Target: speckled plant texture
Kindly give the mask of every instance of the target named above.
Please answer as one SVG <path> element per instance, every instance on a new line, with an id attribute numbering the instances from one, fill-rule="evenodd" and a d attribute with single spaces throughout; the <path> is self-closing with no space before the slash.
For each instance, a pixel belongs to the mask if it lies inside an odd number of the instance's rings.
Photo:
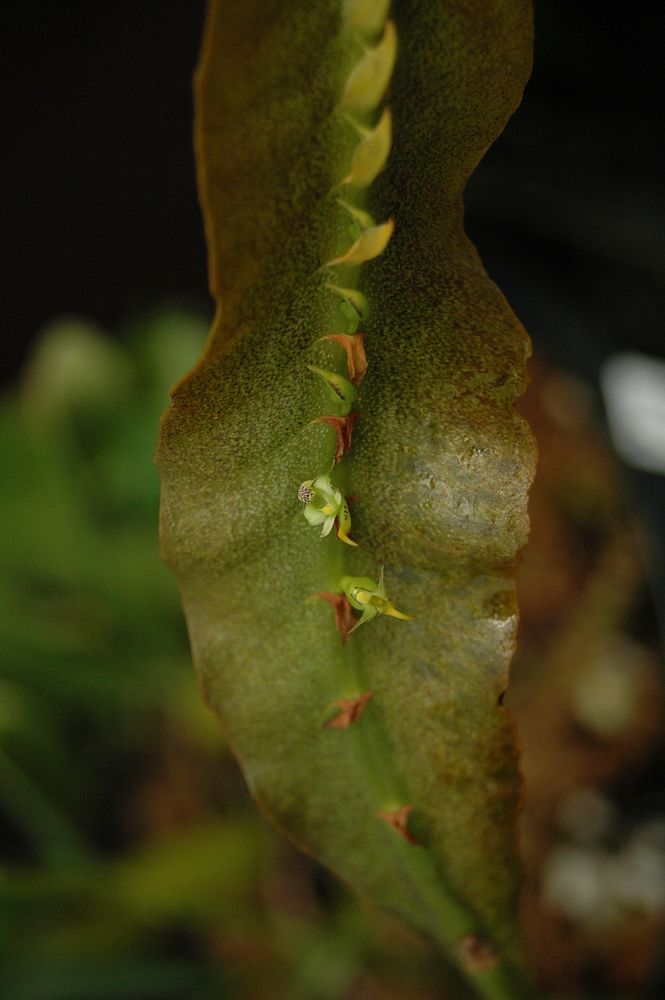
<path id="1" fill-rule="evenodd" d="M 394 0 L 244 0 L 240 3 L 211 2 L 196 88 L 198 172 L 218 315 L 199 367 L 179 384 L 164 420 L 159 455 L 163 486 L 163 548 L 181 586 L 194 654 L 206 697 L 220 718 L 256 799 L 277 826 L 370 901 L 399 915 L 444 950 L 475 996 L 525 998 L 517 924 L 518 873 L 515 832 L 520 783 L 512 722 L 501 705 L 516 629 L 515 572 L 527 531 L 526 494 L 533 471 L 532 439 L 512 407 L 524 387 L 528 340 L 463 232 L 462 192 L 467 177 L 517 106 L 530 69 L 531 19 L 528 0 Z"/>

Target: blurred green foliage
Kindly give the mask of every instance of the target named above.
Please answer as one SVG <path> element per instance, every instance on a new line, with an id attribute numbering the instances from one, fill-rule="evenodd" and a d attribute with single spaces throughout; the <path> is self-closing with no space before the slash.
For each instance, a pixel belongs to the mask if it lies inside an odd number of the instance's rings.
<path id="1" fill-rule="evenodd" d="M 172 584 L 159 559 L 156 541 L 157 479 L 152 459 L 156 425 L 177 372 L 192 363 L 204 337 L 202 320 L 166 314 L 144 323 L 123 347 L 81 320 L 64 320 L 46 330 L 17 390 L 3 401 L 0 416 L 0 452 L 5 473 L 0 524 L 2 669 L 0 796 L 3 810 L 30 856 L 54 867 L 86 860 L 114 789 L 122 779 L 114 747 L 120 740 L 125 749 L 140 747 L 149 713 L 167 707 L 176 687 L 186 679 L 187 645 Z"/>
<path id="2" fill-rule="evenodd" d="M 191 683 L 187 645 L 172 582 L 160 562 L 156 542 L 157 476 L 151 459 L 157 422 L 166 402 L 169 385 L 198 355 L 206 331 L 204 320 L 170 311 L 136 324 L 122 345 L 80 319 L 61 320 L 45 331 L 19 386 L 2 401 L 0 412 L 0 452 L 4 474 L 0 528 L 0 642 L 0 808 L 3 822 L 2 957 L 6 997 L 177 996 L 185 970 L 176 963 L 158 963 L 137 951 L 139 907 L 133 903 L 125 867 L 108 855 L 125 850 L 121 806 L 140 759 L 161 721 L 176 715 L 182 725 Z M 137 878 L 149 900 L 151 883 Z"/>

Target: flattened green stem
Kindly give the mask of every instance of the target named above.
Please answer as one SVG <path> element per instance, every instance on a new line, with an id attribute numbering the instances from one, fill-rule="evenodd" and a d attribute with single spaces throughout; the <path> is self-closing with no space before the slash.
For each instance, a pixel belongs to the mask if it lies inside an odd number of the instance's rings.
<path id="1" fill-rule="evenodd" d="M 408 842 L 395 832 L 390 841 L 395 866 L 412 886 L 424 913 L 429 914 L 428 925 L 437 944 L 461 970 L 481 999 L 488 1000 L 534 1000 L 523 975 L 498 955 L 479 919 L 451 893 L 446 890 L 446 884 L 425 846 Z M 376 692 L 359 719 L 346 729 L 332 729 L 330 739 L 353 739 L 359 768 L 364 772 L 363 780 L 369 802 L 373 804 L 375 814 L 405 804 L 407 798 L 392 769 L 390 751 L 375 711 L 375 703 L 380 694 Z M 359 648 L 351 639 L 348 645 L 339 648 L 339 680 L 357 690 L 366 690 L 368 685 L 363 673 Z M 338 572 L 343 564 L 343 555 L 336 549 L 328 567 L 330 573 Z M 377 837 L 383 821 L 377 816 Z M 480 947 L 470 947 L 471 942 L 480 942 Z"/>
<path id="2" fill-rule="evenodd" d="M 412 887 L 432 936 L 472 985 L 478 997 L 487 1000 L 526 1000 L 530 995 L 519 971 L 508 965 L 498 953 L 477 916 L 452 893 L 426 846 L 421 844 L 407 826 L 412 809 L 418 815 L 418 801 L 411 801 L 392 764 L 390 747 L 382 729 L 380 711 L 381 692 L 370 692 L 362 667 L 362 647 L 354 639 L 338 647 L 335 669 L 339 705 L 353 692 L 362 709 L 345 717 L 340 725 L 325 723 L 332 739 L 351 740 L 368 803 L 376 819 L 376 836 L 385 836 L 385 822 L 393 828 L 387 837 L 395 867 Z M 392 117 L 386 106 L 375 124 L 369 128 L 347 116 L 361 137 L 344 182 L 349 187 L 348 200 L 338 199 L 358 230 L 350 247 L 326 265 L 354 269 L 382 254 L 393 234 L 394 219 L 377 225 L 364 208 L 365 190 L 385 167 L 392 143 Z M 389 4 L 383 0 L 345 0 L 344 13 L 346 26 L 373 37 L 383 28 L 383 35 L 374 48 L 367 49 L 347 80 L 340 108 L 366 116 L 377 110 L 390 81 L 398 39 L 393 23 L 385 21 Z M 409 616 L 396 609 L 385 593 L 382 568 L 378 584 L 369 577 L 351 577 L 345 571 L 344 546 L 328 547 L 326 576 L 339 580 L 351 606 L 363 613 L 350 633 L 364 623 L 383 615 L 409 620 Z M 367 300 L 356 288 L 355 273 L 348 286 L 329 284 L 328 288 L 341 299 L 342 311 L 353 332 L 369 312 Z M 339 374 L 307 366 L 325 382 L 330 395 L 345 414 L 349 412 L 355 397 L 355 387 Z M 348 479 L 352 479 L 352 458 L 345 457 L 337 479 L 344 496 Z M 348 516 L 348 507 L 339 520 L 342 541 Z"/>
<path id="3" fill-rule="evenodd" d="M 473 913 L 445 890 L 445 884 L 426 847 L 409 842 L 395 833 L 391 845 L 395 866 L 411 884 L 420 901 L 423 912 L 429 914 L 428 922 L 437 943 L 461 970 L 479 996 L 488 1000 L 532 1000 L 533 996 L 520 972 L 509 965 L 496 954 L 483 927 Z M 390 760 L 390 752 L 372 709 L 371 701 L 360 718 L 347 730 L 334 730 L 331 738 L 354 739 L 358 757 L 365 772 L 366 786 L 378 812 L 404 802 L 404 796 L 386 762 Z M 487 966 L 487 954 L 495 954 L 495 962 L 488 968 L 474 968 L 467 945 L 470 940 L 485 942 L 485 961 L 478 964 Z M 364 687 L 352 642 L 343 651 L 349 661 L 343 676 L 354 678 L 360 690 Z M 381 820 L 377 817 L 377 834 Z"/>
<path id="4" fill-rule="evenodd" d="M 497 953 L 486 930 L 477 916 L 452 893 L 426 847 L 403 839 L 395 830 L 389 840 L 394 866 L 411 886 L 427 919 L 427 925 L 437 945 L 462 972 L 481 1000 L 534 1000 L 524 976 Z M 347 729 L 330 728 L 330 739 L 352 739 L 363 785 L 367 792 L 368 807 L 376 814 L 377 838 L 385 822 L 377 815 L 384 810 L 391 811 L 400 806 L 411 805 L 417 813 L 419 803 L 411 800 L 395 773 L 391 761 L 391 751 L 376 711 L 381 692 L 376 692 L 360 716 Z M 340 688 L 339 697 L 343 698 L 351 691 L 366 691 L 369 686 L 362 665 L 362 649 L 352 638 L 347 645 L 339 645 L 336 657 L 336 672 Z M 328 549 L 326 573 L 329 579 L 340 579 L 344 574 L 345 557 L 342 545 Z M 347 465 L 340 467 L 340 482 L 344 487 L 344 476 L 351 472 Z M 468 946 L 472 941 L 481 942 L 480 948 Z M 483 960 L 475 958 L 479 951 Z"/>
<path id="5" fill-rule="evenodd" d="M 338 0 L 334 5 L 280 0 L 261 34 L 261 50 L 251 74 L 242 76 L 262 12 L 258 0 L 236 5 L 217 0 L 204 60 L 206 101 L 196 134 L 205 159 L 201 177 L 207 211 L 213 288 L 224 303 L 205 363 L 182 389 L 165 433 L 167 549 L 183 581 L 196 654 L 216 707 L 222 708 L 258 796 L 292 833 L 382 903 L 394 907 L 466 966 L 477 994 L 490 1000 L 521 1000 L 527 993 L 503 961 L 490 968 L 493 950 L 468 944 L 485 938 L 476 910 L 512 956 L 512 919 L 503 920 L 496 901 L 511 903 L 511 886 L 498 865 L 513 863 L 508 842 L 515 788 L 501 743 L 509 735 L 491 719 L 464 713 L 475 693 L 460 682 L 429 676 L 409 706 L 387 669 L 415 668 L 422 648 L 423 668 L 445 666 L 437 651 L 457 613 L 444 609 L 445 591 L 434 602 L 438 624 L 423 631 L 409 664 L 373 639 L 414 637 L 420 627 L 377 619 L 344 646 L 312 620 L 311 606 L 302 633 L 294 619 L 308 590 L 328 586 L 345 574 L 376 571 L 377 559 L 369 544 L 376 525 L 387 522 L 386 560 L 407 570 L 419 539 L 406 503 L 399 519 L 374 491 L 401 467 L 399 421 L 428 405 L 428 390 L 447 381 L 432 413 L 447 431 L 448 404 L 460 427 L 484 428 L 467 396 L 468 371 L 474 366 L 501 374 L 513 379 L 505 395 L 487 393 L 489 419 L 497 419 L 519 376 L 518 350 L 491 295 L 478 291 L 480 330 L 473 324 L 479 268 L 448 208 L 462 204 L 458 183 L 472 154 L 490 142 L 507 100 L 490 100 L 488 115 L 458 111 L 479 96 L 484 66 L 514 98 L 516 83 L 504 82 L 498 59 L 523 73 L 517 49 L 504 43 L 494 59 L 492 7 L 517 9 L 517 0 L 488 5 L 457 4 L 486 35 L 474 38 L 453 5 L 395 4 L 403 60 L 394 87 L 395 141 L 390 163 L 365 206 L 365 188 L 346 187 L 342 194 L 357 209 L 371 208 L 380 222 L 398 213 L 400 236 L 384 259 L 366 270 L 378 318 L 368 335 L 369 359 L 379 377 L 363 384 L 364 410 L 354 446 L 334 474 L 335 486 L 359 493 L 368 531 L 355 553 L 331 537 L 319 543 L 316 529 L 274 537 L 270 498 L 260 498 L 266 522 L 258 526 L 253 505 L 238 503 L 256 483 L 252 472 L 266 462 L 281 496 L 283 468 L 297 481 L 332 467 L 335 432 L 329 429 L 311 431 L 312 464 L 301 462 L 300 442 L 284 466 L 274 424 L 287 413 L 291 429 L 317 417 L 300 405 L 291 415 L 280 375 L 309 339 L 342 328 L 353 298 L 318 291 L 325 280 L 357 293 L 355 268 L 371 257 L 342 234 L 350 221 L 334 200 L 353 160 L 349 115 L 371 130 L 381 118 L 381 101 L 368 111 L 340 103 L 339 67 L 360 59 L 362 45 L 384 46 L 385 0 Z M 239 558 L 262 557 L 266 538 L 275 543 L 262 565 L 278 567 L 292 600 L 293 617 L 273 588 L 262 587 L 257 602 L 264 616 L 247 615 L 230 579 Z M 500 824 L 496 858 L 482 874 L 482 837 L 474 836 L 467 854 L 461 847 L 469 820 L 457 821 L 431 771 L 451 776 L 452 802 L 497 807 L 479 816 L 481 834 L 495 814 Z M 368 690 L 374 695 L 347 731 L 322 726 L 328 701 Z M 511 533 L 496 524 L 497 548 L 470 531 L 474 570 L 511 563 Z M 494 622 L 486 639 L 481 620 L 458 638 L 469 651 L 455 661 L 460 673 L 478 649 L 494 671 Z M 439 833 L 431 848 L 409 843 L 377 813 L 401 811 L 404 818 Z M 425 752 L 418 726 L 436 700 L 437 709 L 452 704 L 440 744 Z M 441 461 L 442 480 L 459 451 L 428 433 L 412 442 Z M 448 522 L 444 515 L 431 535 L 435 569 L 447 564 Z M 426 607 L 428 581 L 414 573 L 405 610 Z M 254 369 L 266 391 L 266 408 L 244 409 Z M 304 686 L 300 658 L 307 639 L 323 645 Z M 465 612 L 475 612 L 487 593 L 470 582 Z M 476 718 L 492 743 L 462 743 Z M 489 474 L 469 477 L 469 489 L 493 495 Z M 484 767 L 496 748 L 495 786 L 485 788 Z M 236 203 L 258 208 L 232 226 L 228 222 Z M 340 758 L 348 767 L 349 802 L 340 797 Z M 455 780 L 477 767 L 479 794 Z M 267 358 L 280 364 L 264 365 L 262 323 L 274 338 Z M 497 464 L 504 446 L 519 441 L 499 427 Z M 347 21 L 339 39 L 329 37 L 343 9 Z M 238 360 L 244 361 L 241 395 L 232 379 Z M 293 347 L 293 302 L 302 307 Z M 513 38 L 516 15 L 507 19 L 502 37 Z M 317 809 L 301 808 L 308 784 Z M 432 225 L 417 226 L 432 200 Z M 264 664 L 260 648 L 274 654 L 274 671 Z M 449 550 L 468 554 L 460 533 Z M 397 412 L 403 398 L 414 401 L 410 414 Z M 228 614 L 229 655 L 221 648 Z M 494 530 L 495 505 L 488 501 L 488 522 Z M 288 626 L 273 644 L 273 634 L 286 617 Z M 432 379 L 421 377 L 421 366 L 432 363 Z M 308 84 L 322 66 L 311 101 Z M 429 534 L 415 556 L 424 562 Z M 297 726 L 298 741 L 289 743 L 289 725 Z M 401 505 L 400 481 L 389 497 Z M 451 101 L 435 100 L 450 85 Z M 307 372 L 298 373 L 310 399 Z M 218 414 L 230 433 L 218 433 Z M 297 239 L 283 240 L 297 223 Z M 447 282 L 437 284 L 439 262 Z M 322 132 L 302 136 L 309 124 Z M 395 344 L 404 351 L 392 365 Z M 513 476 L 523 475 L 517 455 Z M 335 257 L 335 270 L 320 266 Z M 497 873 L 497 892 L 487 882 Z"/>
<path id="6" fill-rule="evenodd" d="M 446 883 L 427 848 L 419 844 L 406 825 L 412 809 L 418 810 L 418 803 L 410 801 L 392 766 L 390 749 L 380 723 L 380 692 L 372 692 L 363 699 L 362 710 L 339 726 L 329 725 L 330 738 L 352 740 L 370 807 L 375 811 L 378 838 L 384 821 L 398 817 L 390 841 L 395 866 L 412 886 L 436 942 L 465 975 L 479 998 L 486 1000 L 526 1000 L 531 995 L 520 973 L 501 958 L 476 915 L 447 890 Z M 351 120 L 361 137 L 345 179 L 353 201 L 339 200 L 339 205 L 347 211 L 361 232 L 348 250 L 327 264 L 356 267 L 381 255 L 393 235 L 393 219 L 378 226 L 364 209 L 364 189 L 374 181 L 386 163 L 392 140 L 391 112 L 386 107 L 375 126 L 369 129 Z M 366 113 L 376 109 L 389 83 L 397 42 L 393 23 L 388 21 L 379 45 L 368 51 L 349 76 L 341 104 L 343 108 Z M 354 628 L 382 614 L 409 619 L 387 599 L 383 585 L 383 568 L 378 585 L 373 579 L 345 575 L 342 547 L 334 548 L 328 561 L 327 576 L 343 581 L 341 585 L 352 606 L 363 613 Z M 341 704 L 349 691 L 368 692 L 368 684 L 362 670 L 361 647 L 353 640 L 339 647 L 336 670 Z M 370 35 L 382 29 L 389 4 L 372 0 L 347 0 L 343 9 L 347 24 Z M 327 286 L 342 299 L 355 329 L 353 313 L 364 320 L 368 312 L 366 300 L 356 288 Z M 331 385 L 331 374 L 310 367 L 326 381 L 330 390 L 340 396 L 339 384 Z M 352 471 L 352 458 L 346 458 L 340 474 L 342 484 Z"/>

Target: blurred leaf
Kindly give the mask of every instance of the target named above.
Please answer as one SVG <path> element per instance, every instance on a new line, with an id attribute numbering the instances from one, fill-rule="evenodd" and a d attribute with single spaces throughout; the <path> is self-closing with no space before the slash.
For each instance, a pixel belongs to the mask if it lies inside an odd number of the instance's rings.
<path id="1" fill-rule="evenodd" d="M 251 936 L 267 920 L 257 905 L 258 888 L 274 859 L 272 842 L 254 820 L 241 815 L 230 819 L 216 819 L 190 828 L 116 862 L 82 866 L 54 873 L 36 872 L 6 876 L 0 911 L 7 919 L 11 951 L 0 950 L 5 968 L 21 967 L 22 963 L 48 964 L 58 960 L 73 967 L 76 959 L 84 964 L 90 955 L 102 962 L 115 955 L 148 955 L 160 949 L 160 935 L 211 931 Z"/>
<path id="2" fill-rule="evenodd" d="M 185 836 L 175 837 L 147 848 L 136 857 L 116 866 L 112 881 L 114 894 L 135 920 L 148 922 L 163 921 L 176 917 L 181 920 L 221 919 L 228 918 L 238 931 L 242 925 L 243 915 L 242 899 L 271 862 L 271 843 L 259 826 L 241 816 L 223 819 L 188 831 Z"/>
<path id="3" fill-rule="evenodd" d="M 122 349 L 91 323 L 76 318 L 64 318 L 54 323 L 42 332 L 37 350 L 24 377 L 21 389 L 21 401 L 26 418 L 31 426 L 42 431 L 52 432 L 54 421 L 59 427 L 76 415 L 89 414 L 106 409 L 108 418 L 128 395 L 132 376 L 130 359 Z"/>

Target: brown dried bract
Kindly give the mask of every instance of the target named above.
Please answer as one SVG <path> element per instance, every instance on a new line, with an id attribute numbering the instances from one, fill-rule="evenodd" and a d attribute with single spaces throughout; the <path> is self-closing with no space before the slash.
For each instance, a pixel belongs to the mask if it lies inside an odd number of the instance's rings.
<path id="1" fill-rule="evenodd" d="M 325 335 L 321 340 L 330 340 L 339 343 L 346 351 L 349 379 L 357 386 L 367 370 L 367 363 L 364 345 L 365 333 L 360 332 L 355 334 L 333 334 Z"/>
<path id="2" fill-rule="evenodd" d="M 357 410 L 343 417 L 329 416 L 322 416 L 315 419 L 312 423 L 317 424 L 324 423 L 331 427 L 335 430 L 337 437 L 337 443 L 335 455 L 335 464 L 339 463 L 345 453 L 351 446 L 354 423 L 359 414 Z"/>
<path id="3" fill-rule="evenodd" d="M 330 728 L 347 729 L 360 718 L 368 701 L 373 696 L 373 692 L 367 691 L 354 698 L 336 700 L 333 704 L 339 708 L 339 712 L 324 724 L 324 728 Z"/>
<path id="4" fill-rule="evenodd" d="M 356 625 L 356 619 L 354 615 L 350 604 L 345 594 L 340 594 L 328 592 L 320 592 L 311 596 L 328 602 L 332 608 L 335 615 L 335 621 L 336 627 L 342 638 L 342 644 L 345 645 L 348 640 L 350 631 Z"/>
<path id="5" fill-rule="evenodd" d="M 482 972 L 489 971 L 497 965 L 499 957 L 493 945 L 486 940 L 476 935 L 467 935 L 458 942 L 457 949 L 461 966 L 471 972 Z"/>
<path id="6" fill-rule="evenodd" d="M 405 805 L 395 810 L 381 810 L 377 813 L 377 817 L 385 821 L 405 840 L 409 843 L 416 845 L 420 843 L 408 829 L 408 819 L 410 814 L 413 810 L 413 806 L 409 805 Z"/>

